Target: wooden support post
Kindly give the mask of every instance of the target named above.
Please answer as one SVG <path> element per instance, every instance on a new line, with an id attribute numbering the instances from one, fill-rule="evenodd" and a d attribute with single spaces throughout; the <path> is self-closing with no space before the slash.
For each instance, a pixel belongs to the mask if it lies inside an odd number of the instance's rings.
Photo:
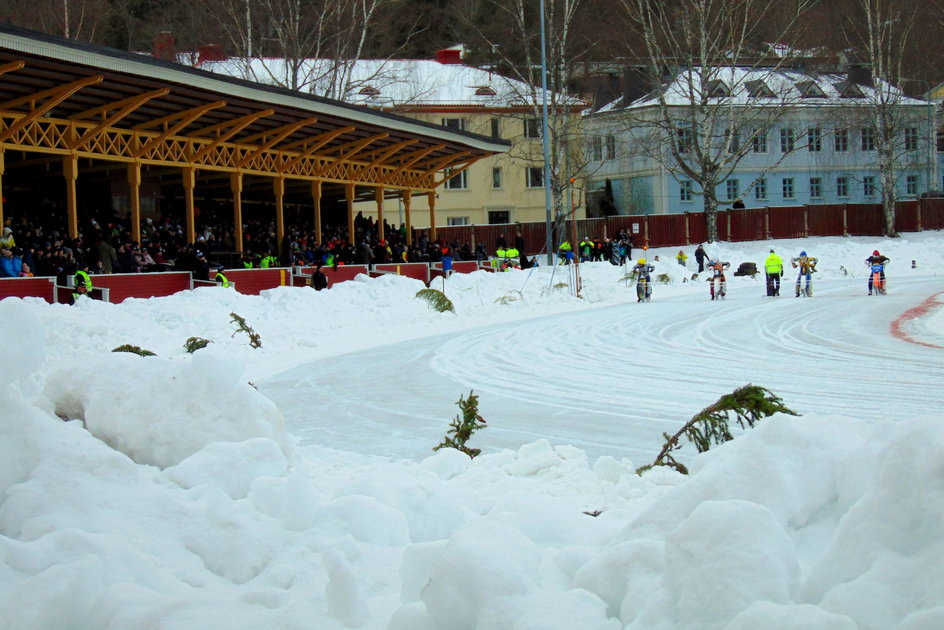
<path id="1" fill-rule="evenodd" d="M 435 242 L 437 239 L 435 208 L 436 192 L 431 190 L 428 194 L 429 214 L 430 228 L 431 232 L 430 237 L 430 242 Z"/>
<path id="2" fill-rule="evenodd" d="M 192 167 L 184 167 L 182 170 L 182 176 L 185 195 L 185 216 L 187 240 L 188 243 L 195 243 L 196 239 L 195 220 L 195 207 L 194 198 L 196 169 Z"/>
<path id="3" fill-rule="evenodd" d="M 843 204 L 842 216 L 843 232 L 843 237 L 849 237 L 848 228 L 848 204 Z"/>
<path id="4" fill-rule="evenodd" d="M 378 230 L 378 236 L 381 241 L 385 240 L 385 235 L 383 214 L 384 194 L 384 190 L 382 186 L 375 187 L 375 199 L 377 207 L 378 219 L 377 218 Z"/>
<path id="5" fill-rule="evenodd" d="M 70 238 L 76 238 L 78 233 L 76 183 L 78 172 L 78 161 L 76 153 L 72 153 L 63 157 L 63 174 L 66 181 L 66 200 L 67 222 L 67 230 Z"/>
<path id="6" fill-rule="evenodd" d="M 804 204 L 803 219 L 803 224 L 804 237 L 809 237 L 809 206 Z"/>
<path id="7" fill-rule="evenodd" d="M 404 214 L 406 231 L 406 237 L 407 245 L 410 246 L 413 244 L 411 217 L 411 200 L 412 196 L 410 190 L 403 190 L 401 193 L 404 210 Z"/>
<path id="8" fill-rule="evenodd" d="M 920 232 L 923 231 L 922 224 L 922 208 L 924 199 L 919 198 L 917 202 L 916 211 L 916 231 Z M 2 175 L 2 153 L 0 153 L 0 175 Z M 0 220 L 2 220 L 2 205 L 0 205 Z"/>
<path id="9" fill-rule="evenodd" d="M 315 236 L 316 242 L 320 245 L 323 239 L 322 232 L 321 202 L 322 192 L 322 180 L 316 180 L 311 183 L 311 193 L 314 209 L 314 218 Z"/>
<path id="10" fill-rule="evenodd" d="M 287 252 L 283 251 L 283 243 L 285 235 L 284 214 L 285 177 L 277 177 L 273 179 L 273 190 L 275 198 L 276 212 L 277 251 L 280 258 Z"/>
<path id="11" fill-rule="evenodd" d="M 691 245 L 690 232 L 690 213 L 686 212 L 684 213 L 685 221 L 685 245 Z M 606 234 L 606 230 L 604 230 L 604 235 Z M 606 223 L 604 223 L 604 227 L 606 227 Z"/>
<path id="12" fill-rule="evenodd" d="M 230 178 L 231 190 L 233 197 L 234 225 L 234 233 L 236 241 L 236 251 L 241 254 L 244 250 L 242 217 L 241 194 L 243 187 L 243 177 L 241 171 L 232 172 Z"/>
<path id="13" fill-rule="evenodd" d="M 345 186 L 345 195 L 347 208 L 348 238 L 349 243 L 354 247 L 355 243 L 354 205 L 354 183 L 347 183 Z"/>
<path id="14" fill-rule="evenodd" d="M 140 195 L 141 173 L 141 166 L 140 162 L 132 162 L 127 165 L 127 179 L 129 187 L 129 198 L 131 210 L 131 232 L 132 240 L 141 244 L 141 212 Z"/>
<path id="15" fill-rule="evenodd" d="M 3 191 L 2 180 L 5 168 L 4 155 L 4 150 L 0 147 L 0 231 L 4 225 Z"/>

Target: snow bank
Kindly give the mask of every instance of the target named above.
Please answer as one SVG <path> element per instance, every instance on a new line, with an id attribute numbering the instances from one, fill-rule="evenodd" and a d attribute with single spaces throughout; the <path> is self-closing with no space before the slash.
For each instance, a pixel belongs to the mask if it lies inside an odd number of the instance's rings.
<path id="1" fill-rule="evenodd" d="M 110 353 L 66 365 L 49 375 L 44 391 L 60 417 L 80 420 L 91 433 L 139 463 L 165 467 L 177 464 L 206 446 L 216 442 L 237 442 L 260 437 L 274 441 L 286 455 L 291 454 L 291 443 L 284 429 L 281 412 L 242 378 L 243 368 L 230 357 L 205 349 L 193 354 L 192 362 L 176 361 L 124 352 Z"/>
<path id="2" fill-rule="evenodd" d="M 439 451 L 420 461 L 394 461 L 377 453 L 294 446 L 277 407 L 247 381 L 281 373 L 314 422 L 367 435 L 371 418 L 325 417 L 318 390 L 335 357 L 357 349 L 479 326 L 630 302 L 620 269 L 604 263 L 582 267 L 586 297 L 581 300 L 553 286 L 567 270 L 452 276 L 444 286 L 458 313 L 438 314 L 413 297 L 420 284 L 396 276 L 348 283 L 320 292 L 282 287 L 254 297 L 219 291 L 186 292 L 163 299 L 72 307 L 11 299 L 0 301 L 0 411 L 0 618 L 9 630 L 137 628 L 443 630 L 794 629 L 922 630 L 944 626 L 944 437 L 938 417 L 860 418 L 853 399 L 847 413 L 771 417 L 735 440 L 691 459 L 689 477 L 658 469 L 639 477 L 628 458 L 598 456 L 539 437 L 471 459 L 453 450 Z M 865 281 L 864 271 L 852 267 L 876 245 L 851 239 L 809 239 L 776 245 L 784 259 L 798 244 L 820 258 L 821 276 Z M 918 259 L 917 269 L 895 267 L 895 273 L 934 280 L 928 269 L 942 265 L 940 235 L 921 235 L 877 245 L 895 261 Z M 692 361 L 695 376 L 713 369 L 716 358 L 678 342 L 663 345 L 674 362 Z M 709 250 L 733 262 L 761 260 L 769 244 L 714 244 Z M 655 294 L 698 292 L 666 249 L 656 267 L 678 279 Z M 230 312 L 242 314 L 262 337 L 263 348 L 251 349 L 229 320 Z M 403 396 L 388 402 L 408 414 L 398 440 L 414 439 L 416 402 Z M 109 351 L 121 343 L 135 343 L 160 355 L 146 358 Z M 835 315 L 836 303 L 789 301 L 798 308 Z M 214 341 L 191 356 L 181 346 L 190 335 Z M 802 370 L 818 370 L 824 358 L 811 351 L 802 356 Z M 922 319 L 922 335 L 940 335 L 937 314 Z M 768 351 L 749 330 L 740 331 L 756 353 Z M 613 394 L 606 380 L 590 393 L 605 401 Z M 557 339 L 533 338 L 553 356 Z M 651 308 L 620 317 L 642 321 Z M 738 279 L 759 301 L 752 279 Z M 490 417 L 486 434 L 505 430 Z M 371 397 L 370 389 L 348 392 L 351 397 Z M 873 341 L 886 331 L 865 329 Z"/>

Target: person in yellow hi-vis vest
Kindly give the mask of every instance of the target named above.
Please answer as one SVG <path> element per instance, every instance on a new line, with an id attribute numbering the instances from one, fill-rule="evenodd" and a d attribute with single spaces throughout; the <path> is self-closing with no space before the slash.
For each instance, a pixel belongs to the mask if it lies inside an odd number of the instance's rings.
<path id="1" fill-rule="evenodd" d="M 223 268 L 221 266 L 217 271 L 215 277 L 215 281 L 221 286 L 225 288 L 230 288 L 231 284 L 226 277 L 223 272 Z"/>
<path id="2" fill-rule="evenodd" d="M 80 285 L 84 285 L 87 291 L 90 291 L 94 288 L 88 271 L 88 264 L 83 264 L 80 268 L 76 270 L 74 277 L 74 284 L 77 288 Z"/>

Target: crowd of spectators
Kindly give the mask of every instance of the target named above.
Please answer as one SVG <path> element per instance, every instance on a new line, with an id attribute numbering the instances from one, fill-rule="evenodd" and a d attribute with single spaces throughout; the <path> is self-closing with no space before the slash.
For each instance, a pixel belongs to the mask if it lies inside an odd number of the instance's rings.
<path id="1" fill-rule="evenodd" d="M 346 225 L 324 225 L 322 242 L 318 242 L 311 224 L 292 224 L 287 227 L 280 256 L 274 220 L 249 219 L 243 227 L 243 251 L 237 261 L 235 235 L 232 226 L 224 224 L 198 226 L 195 242 L 188 242 L 182 220 L 166 216 L 156 220 L 148 218 L 142 222 L 140 243 L 132 238 L 129 214 L 115 213 L 88 219 L 80 225 L 77 238 L 69 238 L 64 227 L 39 218 L 15 215 L 6 219 L 0 244 L 0 277 L 37 276 L 56 276 L 64 284 L 65 278 L 87 265 L 91 274 L 126 273 L 175 270 L 190 271 L 202 276 L 208 268 L 227 266 L 250 267 L 335 265 L 404 262 L 440 262 L 445 255 L 455 260 L 487 260 L 489 253 L 481 242 L 474 250 L 469 243 L 431 241 L 427 232 L 420 234 L 412 245 L 407 245 L 405 224 L 395 228 L 384 221 L 384 238 L 374 220 L 359 213 L 355 218 L 355 240 L 349 241 Z"/>

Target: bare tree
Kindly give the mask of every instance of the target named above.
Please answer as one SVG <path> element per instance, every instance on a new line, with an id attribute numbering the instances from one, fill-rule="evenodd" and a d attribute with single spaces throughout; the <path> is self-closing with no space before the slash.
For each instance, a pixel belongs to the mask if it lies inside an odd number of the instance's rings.
<path id="1" fill-rule="evenodd" d="M 100 34 L 102 25 L 109 16 L 109 7 L 108 0 L 5 0 L 0 7 L 0 20 L 47 33 L 67 38 L 95 42 Z"/>
<path id="2" fill-rule="evenodd" d="M 547 123 L 549 152 L 548 166 L 554 223 L 555 244 L 565 240 L 562 227 L 570 212 L 569 188 L 584 178 L 588 164 L 579 112 L 587 106 L 575 89 L 582 65 L 589 61 L 599 41 L 593 22 L 598 22 L 600 3 L 590 0 L 547 0 L 543 3 L 545 10 L 545 47 Z M 471 46 L 480 63 L 511 79 L 508 83 L 518 107 L 506 116 L 519 119 L 520 136 L 538 138 L 542 135 L 545 92 L 542 87 L 542 62 L 539 14 L 534 3 L 524 0 L 467 0 L 456 8 L 462 35 Z M 508 156 L 539 168 L 546 165 L 542 142 L 515 142 Z"/>
<path id="3" fill-rule="evenodd" d="M 717 240 L 718 186 L 726 181 L 759 140 L 765 141 L 771 127 L 791 110 L 795 93 L 791 89 L 798 78 L 790 74 L 789 63 L 797 51 L 789 44 L 795 37 L 798 20 L 814 0 L 666 0 L 622 0 L 626 14 L 644 43 L 644 58 L 654 90 L 648 98 L 648 107 L 637 108 L 628 118 L 641 142 L 635 147 L 679 180 L 688 179 L 699 187 L 691 192 L 702 195 L 709 242 Z M 758 178 L 779 163 L 775 159 L 764 165 Z"/>
<path id="4" fill-rule="evenodd" d="M 384 27 L 381 18 L 388 15 L 397 0 L 225 0 L 226 30 L 230 44 L 240 58 L 245 78 L 341 100 L 356 87 L 354 66 L 370 52 L 374 30 Z"/>
<path id="5" fill-rule="evenodd" d="M 908 98 L 900 88 L 909 78 L 904 76 L 903 67 L 915 24 L 917 5 L 906 0 L 855 0 L 855 13 L 849 16 L 843 24 L 850 47 L 866 68 L 866 81 L 871 87 L 859 109 L 859 116 L 867 133 L 872 135 L 881 182 L 881 194 L 885 236 L 899 236 L 895 227 L 895 206 L 899 179 L 908 167 L 925 160 L 915 156 L 923 155 L 929 162 L 935 158 L 930 148 L 935 132 L 932 124 L 927 124 L 927 134 L 920 134 L 926 141 L 924 152 L 918 148 L 918 135 L 915 130 L 924 128 L 928 110 L 933 104 L 923 104 Z M 928 181 L 928 188 L 934 188 L 936 182 Z"/>

